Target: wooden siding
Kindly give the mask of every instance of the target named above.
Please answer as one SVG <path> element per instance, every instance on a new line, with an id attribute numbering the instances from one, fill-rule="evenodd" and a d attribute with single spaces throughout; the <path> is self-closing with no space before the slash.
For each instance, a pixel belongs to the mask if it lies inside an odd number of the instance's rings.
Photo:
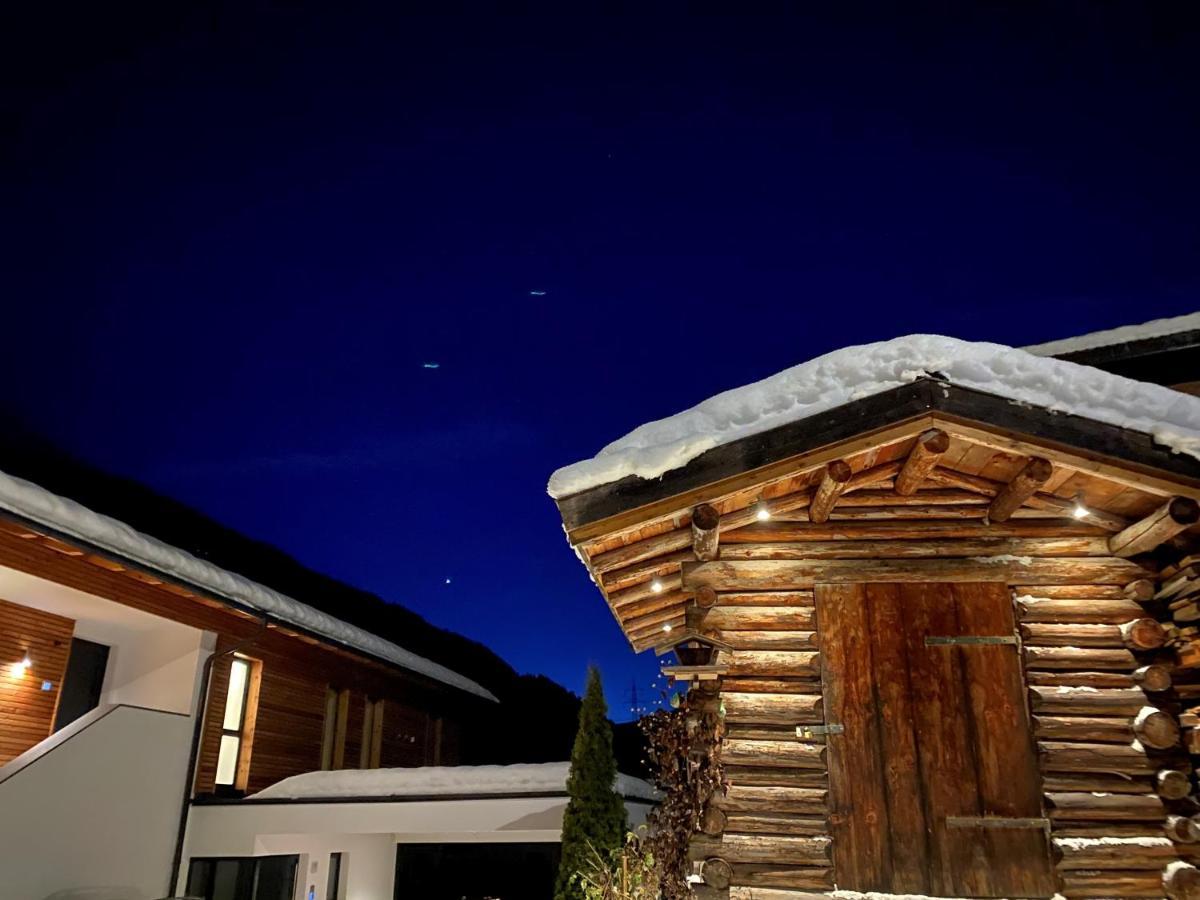
<path id="1" fill-rule="evenodd" d="M 246 788 L 251 793 L 292 775 L 320 769 L 327 688 L 331 685 L 351 690 L 345 765 L 358 767 L 364 697 L 387 699 L 394 720 L 464 717 L 481 703 L 439 683 L 276 626 L 265 628 L 251 615 L 42 536 L 23 526 L 0 519 L 0 564 L 131 607 L 217 634 L 217 653 L 237 652 L 262 663 L 257 712 L 249 752 Z M 195 782 L 196 793 L 212 792 L 231 657 L 220 656 L 213 666 Z M 458 760 L 455 746 L 433 747 L 424 728 L 415 739 L 421 753 L 389 751 L 385 731 L 383 764 L 422 765 L 439 756 L 446 765 Z M 49 733 L 52 710 L 38 741 Z"/>
<path id="2" fill-rule="evenodd" d="M 0 766 L 11 760 L 51 734 L 63 675 L 68 661 L 74 625 L 73 620 L 0 599 Z M 26 671 L 20 672 L 13 668 L 27 656 L 33 665 Z M 52 689 L 42 690 L 42 682 L 49 682 Z"/>

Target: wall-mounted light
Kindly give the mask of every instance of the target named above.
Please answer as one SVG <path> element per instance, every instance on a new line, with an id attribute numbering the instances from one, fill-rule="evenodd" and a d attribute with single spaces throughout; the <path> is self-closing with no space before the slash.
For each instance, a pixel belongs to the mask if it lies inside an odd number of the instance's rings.
<path id="1" fill-rule="evenodd" d="M 32 662 L 27 653 L 21 661 L 11 664 L 11 672 L 14 677 L 23 677 L 32 666 Z"/>
<path id="2" fill-rule="evenodd" d="M 661 593 L 664 588 L 663 583 L 657 578 L 652 581 L 650 586 L 652 591 L 655 593 Z"/>
<path id="3" fill-rule="evenodd" d="M 754 509 L 756 519 L 761 522 L 768 521 L 771 517 L 771 512 L 769 506 L 765 500 L 760 499 L 755 505 Z"/>
<path id="4" fill-rule="evenodd" d="M 662 628 L 663 632 L 670 632 L 672 629 L 672 625 L 668 623 L 669 624 L 664 624 Z"/>
<path id="5" fill-rule="evenodd" d="M 1082 519 L 1088 516 L 1090 511 L 1082 501 L 1082 494 L 1076 494 L 1075 503 L 1072 513 L 1076 519 Z"/>

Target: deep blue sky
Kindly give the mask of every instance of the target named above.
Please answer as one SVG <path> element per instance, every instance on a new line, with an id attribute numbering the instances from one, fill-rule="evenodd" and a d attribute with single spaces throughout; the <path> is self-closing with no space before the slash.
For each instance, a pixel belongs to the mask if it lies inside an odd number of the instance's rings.
<path id="1" fill-rule="evenodd" d="M 384 595 L 490 645 L 522 671 L 543 672 L 578 691 L 589 659 L 602 665 L 617 714 L 633 677 L 648 688 L 657 668 L 652 656 L 634 657 L 566 543 L 544 486 L 551 469 L 589 455 L 634 426 L 839 346 L 921 331 L 1020 344 L 1200 309 L 1200 33 L 1182 4 L 1038 4 L 1036 13 L 969 4 L 766 8 L 741 18 L 677 4 L 634 4 L 656 10 L 563 17 L 564 6 L 478 5 L 438 19 L 343 4 L 156 5 L 63 5 L 1 22 L 4 405 L 80 457 L 175 496 L 334 575 Z"/>

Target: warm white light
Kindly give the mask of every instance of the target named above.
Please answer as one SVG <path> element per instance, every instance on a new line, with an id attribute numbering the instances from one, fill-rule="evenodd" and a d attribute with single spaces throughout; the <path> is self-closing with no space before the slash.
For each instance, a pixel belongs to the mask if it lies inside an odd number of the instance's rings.
<path id="1" fill-rule="evenodd" d="M 11 672 L 14 677 L 22 677 L 31 668 L 32 664 L 31 658 L 27 655 L 19 662 L 13 663 L 11 667 Z"/>
<path id="2" fill-rule="evenodd" d="M 1076 519 L 1084 519 L 1089 513 L 1089 511 L 1078 495 L 1075 500 L 1075 505 L 1073 510 L 1073 514 Z"/>
<path id="3" fill-rule="evenodd" d="M 669 624 L 665 624 L 662 630 L 665 632 L 669 632 L 672 630 L 672 626 Z"/>
<path id="4" fill-rule="evenodd" d="M 651 590 L 655 593 L 661 593 L 663 590 L 663 585 L 661 581 L 656 579 L 651 582 Z"/>
<path id="5" fill-rule="evenodd" d="M 769 508 L 765 501 L 760 500 L 756 506 L 756 517 L 758 521 L 768 521 L 771 517 L 771 513 Z"/>

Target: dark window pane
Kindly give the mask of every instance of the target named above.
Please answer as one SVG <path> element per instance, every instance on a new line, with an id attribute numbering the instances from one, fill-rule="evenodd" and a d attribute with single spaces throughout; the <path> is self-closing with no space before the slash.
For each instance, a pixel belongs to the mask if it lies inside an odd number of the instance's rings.
<path id="1" fill-rule="evenodd" d="M 187 883 L 187 896 L 207 900 L 292 900 L 298 856 L 271 857 L 218 859 L 196 859 L 191 861 Z"/>
<path id="2" fill-rule="evenodd" d="M 330 856 L 327 883 L 325 896 L 326 900 L 339 900 L 341 891 L 341 877 L 342 853 L 332 853 Z"/>
<path id="3" fill-rule="evenodd" d="M 449 844 L 398 844 L 395 892 L 396 900 L 419 897 L 423 900 L 484 900 L 489 897 L 507 900 L 551 900 L 560 853 L 560 844 L 554 843 Z"/>

